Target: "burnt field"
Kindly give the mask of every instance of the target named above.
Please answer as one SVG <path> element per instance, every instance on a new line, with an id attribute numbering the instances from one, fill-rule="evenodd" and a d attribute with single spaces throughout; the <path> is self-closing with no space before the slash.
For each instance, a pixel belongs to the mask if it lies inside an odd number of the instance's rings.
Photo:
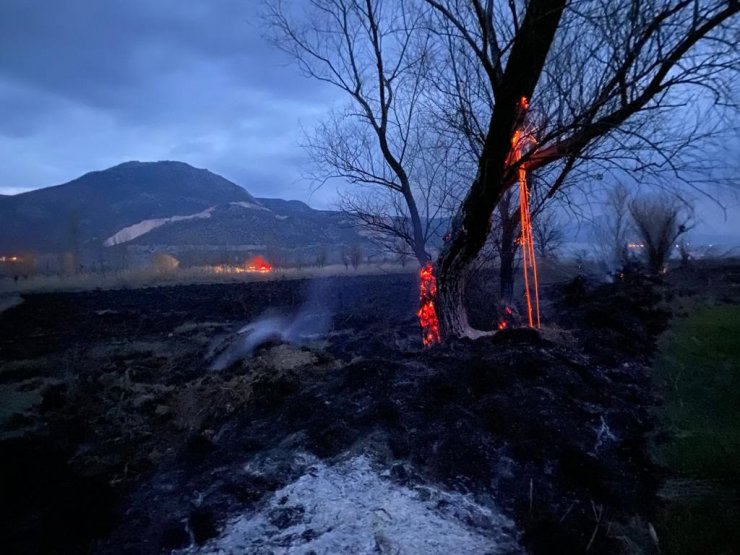
<path id="1" fill-rule="evenodd" d="M 0 475 L 3 502 L 0 523 L 4 553 L 156 553 L 169 551 L 255 553 L 578 553 L 619 553 L 631 546 L 654 550 L 649 533 L 663 472 L 652 463 L 647 449 L 655 434 L 653 410 L 657 401 L 649 369 L 657 338 L 670 319 L 667 302 L 676 288 L 633 275 L 611 285 L 578 280 L 549 287 L 542 334 L 513 327 L 478 341 L 459 340 L 423 350 L 415 319 L 416 277 L 395 275 L 331 279 L 27 295 L 23 303 L 0 314 L 0 386 L 3 400 Z M 275 311 L 267 320 L 279 328 L 294 325 L 301 306 L 310 331 L 293 337 L 270 331 L 247 357 L 239 348 L 245 337 L 235 332 L 270 308 Z M 478 326 L 496 327 L 484 288 L 471 294 L 472 317 Z M 327 495 L 327 486 L 341 482 L 340 492 Z M 326 319 L 315 330 L 317 306 Z M 702 289 L 702 277 L 682 285 Z M 421 523 L 435 523 L 438 538 Z"/>

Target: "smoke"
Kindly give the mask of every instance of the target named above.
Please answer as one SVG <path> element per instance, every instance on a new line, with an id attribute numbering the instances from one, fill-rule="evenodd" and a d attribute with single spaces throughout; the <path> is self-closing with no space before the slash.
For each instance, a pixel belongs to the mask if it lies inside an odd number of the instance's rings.
<path id="1" fill-rule="evenodd" d="M 290 312 L 271 309 L 239 329 L 234 336 L 229 337 L 224 348 L 224 341 L 215 341 L 209 350 L 208 358 L 216 357 L 209 368 L 213 370 L 222 370 L 229 367 L 237 361 L 252 355 L 260 346 L 270 343 L 290 343 L 299 345 L 308 343 L 324 336 L 331 327 L 334 311 L 335 296 L 331 295 L 334 279 L 317 279 L 308 283 L 305 300 L 298 308 Z"/>

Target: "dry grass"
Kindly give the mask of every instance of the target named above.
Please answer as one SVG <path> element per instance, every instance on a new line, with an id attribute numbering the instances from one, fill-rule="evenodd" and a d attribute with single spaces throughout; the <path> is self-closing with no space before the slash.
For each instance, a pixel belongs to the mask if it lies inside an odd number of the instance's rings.
<path id="1" fill-rule="evenodd" d="M 81 291 L 99 289 L 133 289 L 147 287 L 189 284 L 234 283 L 291 279 L 307 279 L 318 277 L 372 275 L 415 272 L 417 268 L 413 265 L 402 266 L 397 264 L 376 264 L 362 266 L 357 269 L 347 268 L 342 265 L 332 265 L 320 267 L 277 269 L 269 273 L 219 273 L 208 267 L 197 267 L 162 271 L 151 268 L 130 269 L 115 272 L 66 275 L 36 276 L 16 282 L 10 279 L 0 281 L 0 294 L 8 294 L 61 291 Z"/>

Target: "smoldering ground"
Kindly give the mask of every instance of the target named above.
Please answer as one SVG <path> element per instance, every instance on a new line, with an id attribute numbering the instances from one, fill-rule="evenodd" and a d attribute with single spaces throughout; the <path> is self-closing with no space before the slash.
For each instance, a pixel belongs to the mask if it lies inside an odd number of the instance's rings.
<path id="1" fill-rule="evenodd" d="M 321 339 L 331 328 L 337 299 L 332 293 L 337 286 L 337 278 L 324 278 L 309 281 L 303 288 L 304 301 L 296 308 L 270 308 L 255 319 L 242 326 L 236 331 L 217 337 L 212 341 L 206 354 L 206 360 L 210 361 L 210 370 L 223 370 L 238 361 L 253 354 L 255 350 L 265 345 L 285 343 L 303 345 Z"/>
<path id="2" fill-rule="evenodd" d="M 24 303 L 1 314 L 3 380 L 14 388 L 37 388 L 39 402 L 3 428 L 17 436 L 4 439 L 3 477 L 13 485 L 6 488 L 2 531 L 12 552 L 24 552 L 42 537 L 60 552 L 145 553 L 174 549 L 214 551 L 220 538 L 240 539 L 243 529 L 264 530 L 264 541 L 298 551 L 343 541 L 318 525 L 331 515 L 311 512 L 327 500 L 307 494 L 324 492 L 323 477 L 371 482 L 431 520 L 448 518 L 428 495 L 459 502 L 477 516 L 465 522 L 449 521 L 450 530 L 468 530 L 470 542 L 487 541 L 484 514 L 499 514 L 513 523 L 504 534 L 517 545 L 535 553 L 582 550 L 590 542 L 597 553 L 615 551 L 619 542 L 611 533 L 617 524 L 649 517 L 658 478 L 646 452 L 644 439 L 651 429 L 651 389 L 645 363 L 667 316 L 655 306 L 660 297 L 652 284 L 640 280 L 602 285 L 583 283 L 555 288 L 547 294 L 556 310 L 546 316 L 561 327 L 561 337 L 545 338 L 513 331 L 477 341 L 454 341 L 424 351 L 413 312 L 418 292 L 414 275 L 345 278 L 326 287 L 332 303 L 319 294 L 319 305 L 333 307 L 331 323 L 320 342 L 265 344 L 217 372 L 204 360 L 215 335 L 230 336 L 247 324 L 261 323 L 267 307 L 281 306 L 279 329 L 283 335 L 311 303 L 308 283 L 274 282 L 27 296 Z M 366 522 L 380 533 L 361 536 L 396 548 L 404 542 L 391 508 Z M 74 491 L 86 491 L 101 501 L 93 522 Z M 63 511 L 75 534 L 48 533 L 47 524 Z M 86 487 L 53 487 L 39 479 L 44 474 Z M 594 506 L 602 512 L 602 521 L 594 521 Z M 490 545 L 511 545 L 500 537 Z M 53 447 L 59 456 L 43 456 Z M 289 365 L 279 357 L 291 353 Z"/>

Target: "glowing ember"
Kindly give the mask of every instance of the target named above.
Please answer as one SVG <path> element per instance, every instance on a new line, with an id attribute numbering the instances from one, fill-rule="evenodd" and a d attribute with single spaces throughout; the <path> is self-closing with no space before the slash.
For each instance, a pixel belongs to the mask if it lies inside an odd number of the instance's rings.
<path id="1" fill-rule="evenodd" d="M 219 265 L 211 267 L 212 271 L 219 274 L 230 274 L 253 273 L 270 273 L 273 269 L 272 265 L 267 260 L 260 256 L 255 256 L 242 266 Z"/>
<path id="2" fill-rule="evenodd" d="M 435 306 L 435 302 L 437 290 L 436 279 L 434 275 L 432 262 L 428 262 L 420 271 L 420 307 L 417 313 L 422 330 L 422 337 L 424 346 L 428 346 L 440 342 L 441 338 L 438 319 Z"/>
<path id="3" fill-rule="evenodd" d="M 534 327 L 540 327 L 540 323 L 537 269 L 534 248 L 531 219 L 529 207 L 529 192 L 525 164 L 520 164 L 517 170 L 520 189 L 520 216 L 522 233 L 520 243 L 522 247 L 524 277 L 529 326 Z M 512 140 L 512 151 L 510 157 L 510 163 L 516 163 L 521 160 L 524 143 L 536 143 L 533 135 L 523 132 L 523 123 L 515 130 Z M 522 97 L 519 102 L 520 118 L 522 122 L 529 106 L 526 98 Z"/>
<path id="4" fill-rule="evenodd" d="M 498 326 L 498 331 L 503 330 L 509 327 L 509 319 L 510 321 L 514 313 L 510 307 L 506 306 L 504 309 L 504 314 L 503 318 L 499 321 Z"/>
<path id="5" fill-rule="evenodd" d="M 259 256 L 255 256 L 248 262 L 246 268 L 248 272 L 259 272 L 266 273 L 272 271 L 272 267 L 263 257 Z"/>

